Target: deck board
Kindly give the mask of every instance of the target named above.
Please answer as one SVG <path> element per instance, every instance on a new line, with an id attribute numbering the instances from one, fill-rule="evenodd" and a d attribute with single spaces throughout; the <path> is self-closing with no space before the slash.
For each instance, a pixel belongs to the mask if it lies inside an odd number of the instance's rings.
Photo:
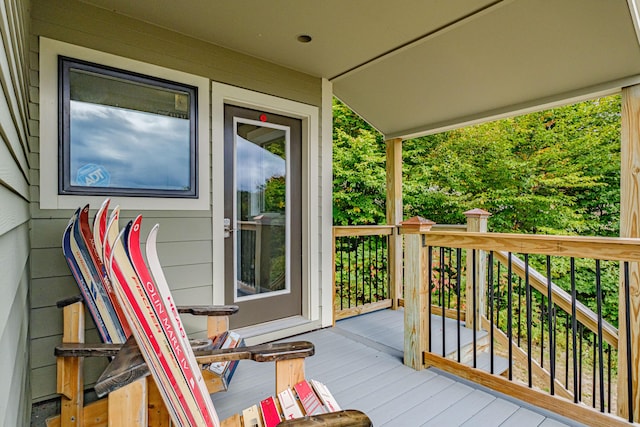
<path id="1" fill-rule="evenodd" d="M 324 382 L 330 389 L 342 407 L 362 410 L 370 416 L 375 426 L 506 426 L 526 427 L 531 426 L 555 427 L 580 424 L 492 391 L 483 387 L 435 369 L 416 371 L 402 364 L 403 311 L 384 310 L 336 322 L 336 327 L 319 330 L 293 337 L 289 340 L 308 340 L 316 345 L 316 354 L 305 362 L 306 377 Z M 275 367 L 270 363 L 263 364 L 250 361 L 241 361 L 228 391 L 211 395 L 221 420 L 274 394 Z M 456 333 L 457 328 L 446 326 L 446 333 Z"/>
<path id="2" fill-rule="evenodd" d="M 460 425 L 467 421 L 475 414 L 492 402 L 496 397 L 486 392 L 479 390 L 474 390 L 461 399 L 451 403 L 450 405 L 442 409 L 426 422 L 422 425 L 426 427 L 439 427 L 445 425 Z"/>

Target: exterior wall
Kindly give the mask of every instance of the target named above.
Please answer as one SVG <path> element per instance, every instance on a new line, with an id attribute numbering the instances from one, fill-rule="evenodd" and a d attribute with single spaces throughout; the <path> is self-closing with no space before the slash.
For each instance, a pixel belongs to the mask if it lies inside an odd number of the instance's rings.
<path id="1" fill-rule="evenodd" d="M 34 43 L 41 36 L 136 60 L 201 76 L 215 81 L 312 105 L 321 106 L 322 84 L 321 80 L 237 53 L 72 0 L 32 0 L 31 32 Z M 39 204 L 39 163 L 47 160 L 38 157 L 37 143 L 33 151 L 34 164 L 30 165 L 33 178 L 31 211 L 32 219 L 31 264 L 31 373 L 32 395 L 35 402 L 55 397 L 55 361 L 52 348 L 61 340 L 61 312 L 55 306 L 56 300 L 79 293 L 62 256 L 60 245 L 62 233 L 72 210 L 42 210 Z M 212 213 L 214 209 L 207 211 L 123 211 L 123 221 L 138 213 L 143 213 L 147 229 L 156 222 L 160 224 L 159 253 L 167 278 L 173 289 L 173 295 L 178 303 L 214 303 L 217 286 L 215 270 L 222 266 L 222 260 L 214 257 L 215 247 L 212 237 Z M 85 381 L 89 384 L 94 382 L 106 361 L 89 359 L 85 363 Z M 204 329 L 204 322 L 185 317 L 187 330 L 197 337 Z M 90 319 L 87 323 L 87 341 L 99 339 Z M 31 62 L 35 74 L 38 64 L 38 55 L 32 55 Z M 213 189 L 222 184 L 214 180 L 211 184 Z M 37 92 L 37 80 L 34 79 L 32 91 Z M 214 205 L 220 203 L 217 199 L 211 198 Z M 214 164 L 213 168 L 221 169 L 221 164 Z M 318 200 L 317 211 L 322 200 Z"/>
<path id="2" fill-rule="evenodd" d="M 0 273 L 0 378 L 0 426 L 27 425 L 31 408 L 29 377 L 29 238 L 30 146 L 33 141 L 29 137 L 32 128 L 29 118 L 33 105 L 30 101 L 28 62 L 29 58 L 29 1 L 7 0 L 0 3 L 0 34 L 2 41 L 0 47 Z"/>

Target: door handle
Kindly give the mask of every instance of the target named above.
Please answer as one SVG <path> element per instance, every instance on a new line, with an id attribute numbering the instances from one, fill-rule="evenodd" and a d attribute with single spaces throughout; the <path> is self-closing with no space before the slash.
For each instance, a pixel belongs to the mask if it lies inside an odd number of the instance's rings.
<path id="1" fill-rule="evenodd" d="M 231 222 L 230 218 L 224 218 L 224 238 L 229 238 L 234 230 L 231 226 Z"/>

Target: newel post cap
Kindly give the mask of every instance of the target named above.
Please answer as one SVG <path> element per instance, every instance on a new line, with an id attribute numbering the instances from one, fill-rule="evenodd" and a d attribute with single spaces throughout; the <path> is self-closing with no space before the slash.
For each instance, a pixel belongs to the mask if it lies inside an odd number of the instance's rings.
<path id="1" fill-rule="evenodd" d="M 467 218 L 471 218 L 475 217 L 482 218 L 487 218 L 492 215 L 489 212 L 479 208 L 475 208 L 475 209 L 470 210 L 463 213 Z"/>
<path id="2" fill-rule="evenodd" d="M 400 229 L 402 234 L 411 233 L 420 233 L 429 231 L 436 222 L 417 216 L 411 218 L 400 223 Z"/>

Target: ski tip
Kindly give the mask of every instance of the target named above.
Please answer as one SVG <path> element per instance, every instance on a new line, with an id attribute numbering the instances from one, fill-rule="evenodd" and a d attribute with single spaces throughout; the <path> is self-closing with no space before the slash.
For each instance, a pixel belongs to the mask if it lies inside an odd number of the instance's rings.
<path id="1" fill-rule="evenodd" d="M 68 227 L 72 226 L 75 221 L 76 221 L 78 216 L 79 216 L 80 210 L 80 208 L 77 208 L 73 215 L 70 218 L 68 223 Z"/>
<path id="2" fill-rule="evenodd" d="M 157 222 L 152 228 L 149 233 L 146 242 L 148 248 L 149 246 L 150 245 L 155 246 L 160 225 Z"/>
<path id="3" fill-rule="evenodd" d="M 110 198 L 106 198 L 103 202 L 101 206 L 102 209 L 108 209 L 110 202 L 111 199 Z"/>
<path id="4" fill-rule="evenodd" d="M 118 205 L 116 205 L 113 209 L 110 216 L 110 219 L 115 217 L 116 219 L 119 218 L 120 210 L 120 206 Z"/>

